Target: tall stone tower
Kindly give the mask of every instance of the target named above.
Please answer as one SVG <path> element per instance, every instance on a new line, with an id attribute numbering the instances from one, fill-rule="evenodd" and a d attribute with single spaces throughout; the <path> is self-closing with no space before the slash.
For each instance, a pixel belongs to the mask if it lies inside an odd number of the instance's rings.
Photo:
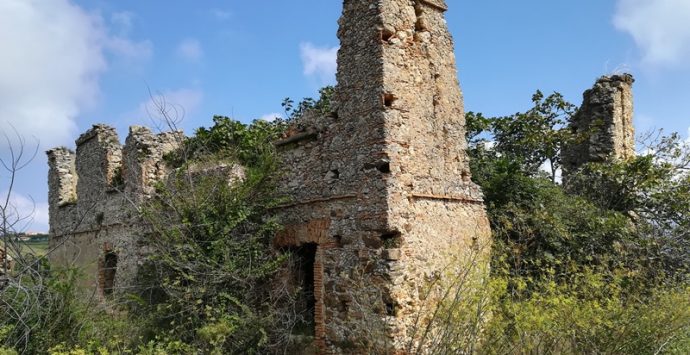
<path id="1" fill-rule="evenodd" d="M 490 241 L 490 231 L 480 189 L 471 182 L 465 140 L 463 102 L 458 82 L 452 41 L 444 17 L 447 8 L 444 0 L 345 0 L 338 33 L 341 43 L 338 59 L 337 85 L 332 113 L 326 117 L 305 116 L 286 139 L 277 143 L 287 170 L 282 185 L 292 201 L 280 209 L 286 228 L 276 239 L 276 247 L 293 251 L 298 258 L 284 277 L 286 286 L 302 290 L 303 308 L 297 312 L 313 320 L 313 335 L 322 352 L 364 353 L 378 348 L 400 353 L 420 335 L 421 328 L 439 299 L 438 290 L 452 285 L 455 276 L 485 267 Z"/>
<path id="2" fill-rule="evenodd" d="M 573 172 L 587 162 L 603 162 L 610 159 L 627 159 L 635 156 L 635 133 L 633 123 L 633 102 L 632 87 L 634 80 L 631 74 L 621 74 L 623 75 L 604 76 L 597 80 L 593 88 L 586 91 L 583 95 L 583 104 L 572 119 L 570 126 L 572 130 L 580 140 L 564 150 L 563 158 L 564 164 L 564 173 Z"/>

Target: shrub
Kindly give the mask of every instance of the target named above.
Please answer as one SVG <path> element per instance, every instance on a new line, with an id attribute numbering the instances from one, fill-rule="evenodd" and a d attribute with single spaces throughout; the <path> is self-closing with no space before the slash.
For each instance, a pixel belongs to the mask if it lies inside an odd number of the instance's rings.
<path id="1" fill-rule="evenodd" d="M 193 159 L 181 161 L 172 177 L 157 186 L 156 194 L 143 209 L 143 216 L 152 229 L 144 244 L 149 256 L 140 271 L 139 284 L 143 286 L 131 314 L 147 314 L 149 335 L 177 339 L 204 353 L 257 353 L 275 345 L 271 336 L 280 331 L 276 318 L 277 300 L 272 298 L 270 287 L 271 278 L 285 259 L 271 247 L 271 241 L 279 226 L 276 220 L 269 217 L 268 211 L 282 201 L 276 193 L 277 163 L 271 144 L 277 130 L 268 123 L 258 121 L 248 127 L 225 118 L 216 117 L 213 128 L 199 130 L 183 149 L 193 149 Z"/>

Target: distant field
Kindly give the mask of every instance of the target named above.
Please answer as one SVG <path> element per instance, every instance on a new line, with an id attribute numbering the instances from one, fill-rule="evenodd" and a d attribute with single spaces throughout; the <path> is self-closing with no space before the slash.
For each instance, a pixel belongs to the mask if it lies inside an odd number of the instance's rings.
<path id="1" fill-rule="evenodd" d="M 48 241 L 42 241 L 40 242 L 18 242 L 22 247 L 22 251 L 25 253 L 33 253 L 37 256 L 42 256 L 46 254 L 48 250 L 49 246 L 48 245 Z"/>

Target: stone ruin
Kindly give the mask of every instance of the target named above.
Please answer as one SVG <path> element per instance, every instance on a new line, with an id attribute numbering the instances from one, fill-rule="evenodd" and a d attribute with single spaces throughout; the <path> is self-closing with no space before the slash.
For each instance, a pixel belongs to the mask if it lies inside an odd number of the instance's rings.
<path id="1" fill-rule="evenodd" d="M 582 105 L 571 120 L 570 127 L 578 139 L 575 143 L 567 147 L 562 153 L 564 173 L 574 172 L 583 165 L 590 162 L 604 162 L 612 159 L 625 160 L 635 156 L 635 132 L 633 122 L 633 103 L 632 86 L 635 80 L 629 73 L 620 75 L 604 76 L 598 79 L 593 88 L 584 92 Z"/>
<path id="2" fill-rule="evenodd" d="M 490 242 L 490 230 L 479 188 L 471 181 L 465 139 L 463 104 L 458 82 L 452 41 L 444 19 L 446 4 L 442 1 L 385 0 L 378 1 L 346 0 L 338 33 L 341 43 L 338 59 L 337 85 L 331 114 L 326 117 L 309 117 L 302 124 L 303 130 L 277 144 L 287 167 L 283 185 L 294 201 L 280 210 L 286 229 L 276 237 L 276 246 L 294 249 L 312 261 L 314 297 L 315 337 L 321 349 L 342 349 L 362 341 L 362 337 L 379 331 L 397 349 L 403 349 L 415 327 L 420 309 L 424 307 L 428 284 L 445 272 L 457 275 L 462 272 L 453 268 L 486 261 Z M 379 317 L 367 318 L 367 307 Z"/>
<path id="3" fill-rule="evenodd" d="M 280 186 L 291 202 L 275 210 L 286 227 L 275 238 L 274 247 L 293 252 L 297 261 L 281 273 L 278 283 L 295 290 L 304 290 L 301 311 L 313 319 L 313 340 L 321 353 L 359 353 L 372 346 L 382 346 L 393 353 L 402 353 L 415 339 L 444 287 L 453 287 L 453 278 L 471 269 L 478 278 L 486 276 L 490 243 L 490 228 L 479 187 L 471 181 L 465 138 L 463 102 L 458 82 L 452 40 L 443 15 L 447 9 L 445 0 L 345 0 L 338 35 L 342 45 L 338 55 L 337 83 L 331 113 L 321 117 L 308 112 L 283 140 L 276 142 L 285 170 Z M 52 256 L 54 261 L 79 265 L 86 269 L 87 283 L 103 297 L 128 285 L 144 255 L 136 243 L 149 232 L 135 208 L 152 193 L 152 184 L 164 178 L 168 171 L 161 157 L 179 145 L 181 133 L 154 134 L 144 127 L 132 127 L 123 147 L 113 128 L 98 124 L 78 138 L 76 153 L 62 147 L 49 151 L 50 244 L 59 251 Z M 610 128 L 597 137 L 569 150 L 570 167 L 606 154 L 627 154 L 633 143 L 628 131 L 632 109 L 629 76 L 604 77 L 585 96 L 585 102 L 573 126 L 575 130 L 586 129 L 599 119 Z M 366 344 L 367 339 L 385 344 Z"/>
<path id="4" fill-rule="evenodd" d="M 168 175 L 162 155 L 175 149 L 183 137 L 181 133 L 166 133 L 155 135 L 146 127 L 131 126 L 125 145 L 121 146 L 115 129 L 104 125 L 95 125 L 76 140 L 76 153 L 64 147 L 53 149 L 47 152 L 49 165 L 49 199 L 50 247 L 57 249 L 51 255 L 51 260 L 59 264 L 78 265 L 85 271 L 84 285 L 98 290 L 97 294 L 102 297 L 112 293 L 116 285 L 127 286 L 135 275 L 137 266 L 143 256 L 136 240 L 146 235 L 147 228 L 140 218 L 136 206 L 153 192 L 153 184 Z"/>

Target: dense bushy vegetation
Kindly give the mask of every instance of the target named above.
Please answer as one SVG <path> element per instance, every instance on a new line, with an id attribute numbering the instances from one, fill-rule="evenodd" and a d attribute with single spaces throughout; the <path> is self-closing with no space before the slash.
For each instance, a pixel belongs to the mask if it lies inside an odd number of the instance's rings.
<path id="1" fill-rule="evenodd" d="M 475 181 L 484 189 L 494 240 L 492 267 L 494 302 L 493 317 L 482 345 L 490 353 L 651 353 L 667 352 L 688 353 L 690 344 L 689 236 L 688 231 L 690 178 L 688 173 L 690 149 L 676 135 L 660 138 L 643 154 L 631 160 L 589 164 L 568 176 L 565 185 L 558 182 L 559 153 L 563 146 L 575 139 L 565 125 L 573 109 L 559 94 L 547 96 L 538 93 L 533 97 L 534 108 L 525 113 L 499 118 L 486 118 L 479 114 L 468 113 L 468 137 Z"/>
<path id="2" fill-rule="evenodd" d="M 677 135 L 648 140 L 645 153 L 631 160 L 587 165 L 567 177 L 567 184 L 560 183 L 560 151 L 574 139 L 566 125 L 575 108 L 558 94 L 546 96 L 539 92 L 533 96 L 534 107 L 526 112 L 496 119 L 473 113 L 467 115 L 468 140 L 474 181 L 482 187 L 494 236 L 490 277 L 482 283 L 455 285 L 422 333 L 425 341 L 410 345 L 410 352 L 427 351 L 440 354 L 476 353 L 499 354 L 583 353 L 590 354 L 685 354 L 690 352 L 690 150 Z M 3 306 L 0 314 L 0 354 L 13 352 L 66 354 L 109 353 L 169 354 L 180 353 L 254 353 L 281 352 L 289 345 L 291 330 L 300 320 L 287 316 L 294 295 L 277 292 L 268 285 L 287 257 L 269 246 L 279 225 L 269 212 L 282 201 L 274 188 L 279 171 L 272 143 L 286 129 L 287 121 L 240 123 L 217 115 L 211 128 L 202 128 L 166 161 L 176 168 L 174 176 L 157 186 L 155 197 L 141 210 L 153 232 L 142 246 L 149 255 L 132 292 L 105 307 L 78 292 L 76 272 L 55 269 L 44 263 L 31 264 L 40 278 L 26 278 L 19 288 L 6 288 L 0 295 Z M 333 89 L 325 88 L 319 100 L 304 100 L 295 107 L 289 98 L 284 103 L 289 121 L 312 109 L 328 114 Z M 9 310 L 24 309 L 22 317 L 8 314 Z M 243 174 L 243 179 L 229 179 L 233 174 Z"/>
<path id="3" fill-rule="evenodd" d="M 153 230 L 145 245 L 150 256 L 142 269 L 137 284 L 142 286 L 130 313 L 147 315 L 142 321 L 147 323 L 148 336 L 178 340 L 196 351 L 207 353 L 254 353 L 271 345 L 280 320 L 276 312 L 280 299 L 273 298 L 269 287 L 271 278 L 283 261 L 283 257 L 271 248 L 271 239 L 279 227 L 278 223 L 267 216 L 267 211 L 280 202 L 275 190 L 277 163 L 271 147 L 279 131 L 275 124 L 259 121 L 245 125 L 224 117 L 215 117 L 213 128 L 202 128 L 182 147 L 186 152 L 174 152 L 176 156 L 185 155 L 192 158 L 179 164 L 173 176 L 158 185 L 155 197 L 143 207 L 143 215 Z"/>

